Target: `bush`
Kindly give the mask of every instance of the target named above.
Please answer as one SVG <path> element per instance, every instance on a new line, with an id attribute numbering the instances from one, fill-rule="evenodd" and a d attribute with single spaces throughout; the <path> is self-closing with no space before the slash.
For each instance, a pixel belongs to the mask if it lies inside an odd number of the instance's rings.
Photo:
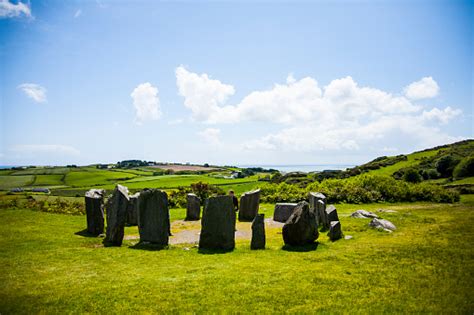
<path id="1" fill-rule="evenodd" d="M 474 176 L 474 156 L 470 156 L 461 160 L 461 161 L 455 168 L 453 172 L 453 177 L 457 179 L 461 178 L 470 177 Z"/>
<path id="2" fill-rule="evenodd" d="M 422 181 L 423 179 L 416 169 L 411 168 L 407 170 L 406 170 L 403 176 L 403 179 L 408 182 L 413 183 L 418 183 Z"/>
<path id="3" fill-rule="evenodd" d="M 436 170 L 440 173 L 442 177 L 451 177 L 453 173 L 453 171 L 456 166 L 460 161 L 459 159 L 454 157 L 450 155 L 446 155 L 439 158 L 436 162 Z"/>

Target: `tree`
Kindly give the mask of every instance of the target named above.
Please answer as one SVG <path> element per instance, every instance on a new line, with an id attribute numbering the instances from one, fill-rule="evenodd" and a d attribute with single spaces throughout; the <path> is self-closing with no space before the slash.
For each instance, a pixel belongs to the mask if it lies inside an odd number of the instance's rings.
<path id="1" fill-rule="evenodd" d="M 454 157 L 450 155 L 446 155 L 442 157 L 436 162 L 436 167 L 437 171 L 441 174 L 441 177 L 451 177 L 453 173 L 453 171 L 456 166 L 460 161 L 459 159 Z"/>
<path id="2" fill-rule="evenodd" d="M 422 181 L 422 176 L 420 175 L 416 169 L 411 168 L 407 170 L 406 170 L 404 174 L 403 179 L 408 182 L 414 183 L 418 183 Z"/>
<path id="3" fill-rule="evenodd" d="M 460 178 L 469 177 L 474 176 L 474 154 L 463 159 L 455 168 L 453 172 L 453 177 L 457 179 Z"/>

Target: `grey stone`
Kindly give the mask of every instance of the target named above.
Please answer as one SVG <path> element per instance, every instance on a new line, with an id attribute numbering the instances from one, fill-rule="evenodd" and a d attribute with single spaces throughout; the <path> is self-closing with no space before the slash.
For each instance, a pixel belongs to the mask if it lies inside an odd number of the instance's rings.
<path id="1" fill-rule="evenodd" d="M 391 222 L 387 220 L 374 218 L 369 224 L 370 227 L 373 227 L 379 229 L 385 230 L 390 232 L 396 230 L 396 229 L 395 225 Z"/>
<path id="2" fill-rule="evenodd" d="M 286 222 L 282 230 L 283 238 L 285 245 L 298 246 L 314 243 L 314 241 L 318 238 L 319 234 L 314 212 L 310 211 L 308 202 L 303 201 L 298 204 L 288 220 Z"/>
<path id="3" fill-rule="evenodd" d="M 289 218 L 295 209 L 297 205 L 297 203 L 276 203 L 275 206 L 273 218 L 274 221 L 285 223 Z"/>
<path id="4" fill-rule="evenodd" d="M 250 191 L 243 194 L 240 199 L 240 205 L 238 217 L 239 221 L 252 221 L 256 216 L 258 214 L 260 197 L 260 189 L 256 190 Z"/>
<path id="5" fill-rule="evenodd" d="M 107 221 L 106 236 L 103 242 L 105 246 L 121 246 L 123 240 L 124 234 L 124 229 L 126 221 L 127 215 L 127 211 L 129 200 L 128 191 L 127 187 L 121 185 L 117 185 L 113 193 L 108 200 L 106 206 L 106 213 Z"/>
<path id="6" fill-rule="evenodd" d="M 138 198 L 140 194 L 140 192 L 138 192 L 128 197 L 129 198 L 129 202 L 127 210 L 127 221 L 126 223 L 131 226 L 135 226 L 138 225 Z"/>
<path id="7" fill-rule="evenodd" d="M 154 244 L 165 246 L 168 245 L 170 228 L 170 223 L 167 193 L 157 189 L 145 189 L 140 194 L 138 201 L 138 226 L 140 237 L 140 242 L 148 242 Z"/>
<path id="8" fill-rule="evenodd" d="M 266 240 L 265 235 L 265 233 L 264 214 L 257 214 L 254 219 L 252 223 L 252 229 L 251 248 L 252 250 L 261 249 L 265 249 Z"/>
<path id="9" fill-rule="evenodd" d="M 351 235 L 347 235 L 343 238 L 346 240 L 350 240 L 353 239 L 353 236 Z"/>
<path id="10" fill-rule="evenodd" d="M 360 209 L 362 210 L 357 210 L 351 214 L 351 217 L 356 218 L 377 218 L 379 217 L 375 214 L 371 212 L 364 210 Z"/>
<path id="11" fill-rule="evenodd" d="M 326 208 L 325 213 L 326 213 L 327 227 L 329 230 L 330 226 L 330 222 L 333 221 L 339 221 L 337 211 L 334 205 L 330 205 Z"/>
<path id="12" fill-rule="evenodd" d="M 207 199 L 204 207 L 201 225 L 201 231 L 199 241 L 199 248 L 204 249 L 233 250 L 235 246 L 235 231 L 236 217 L 234 209 L 232 197 L 230 196 L 218 196 Z"/>
<path id="13" fill-rule="evenodd" d="M 186 216 L 185 220 L 190 221 L 196 221 L 200 219 L 201 205 L 200 207 L 201 202 L 199 197 L 197 195 L 190 193 L 191 194 L 187 194 L 187 209 Z"/>
<path id="14" fill-rule="evenodd" d="M 331 221 L 329 231 L 327 235 L 328 235 L 331 241 L 335 241 L 342 238 L 342 234 L 341 225 L 339 221 Z"/>
<path id="15" fill-rule="evenodd" d="M 324 194 L 317 192 L 310 192 L 308 195 L 309 202 L 310 206 L 310 210 L 314 212 L 316 217 L 316 219 L 318 226 L 328 228 L 329 224 L 326 219 L 326 214 L 325 210 L 326 206 L 326 197 Z"/>
<path id="16" fill-rule="evenodd" d="M 87 222 L 87 232 L 92 235 L 98 236 L 104 232 L 104 206 L 103 204 L 105 191 L 101 189 L 91 189 L 85 193 L 85 203 Z"/>

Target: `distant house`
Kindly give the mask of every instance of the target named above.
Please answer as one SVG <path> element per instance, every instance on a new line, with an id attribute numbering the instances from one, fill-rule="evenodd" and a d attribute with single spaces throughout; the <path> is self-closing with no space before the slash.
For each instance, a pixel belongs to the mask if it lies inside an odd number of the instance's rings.
<path id="1" fill-rule="evenodd" d="M 11 192 L 15 192 L 13 193 L 17 192 L 21 192 L 25 191 L 21 188 L 14 188 L 9 191 Z"/>
<path id="2" fill-rule="evenodd" d="M 238 171 L 235 171 L 231 173 L 230 178 L 236 179 L 237 178 L 241 178 L 242 176 L 242 172 Z"/>
<path id="3" fill-rule="evenodd" d="M 30 191 L 35 192 L 45 193 L 49 194 L 50 192 L 51 191 L 47 188 L 43 188 L 37 187 L 39 188 L 34 188 Z"/>

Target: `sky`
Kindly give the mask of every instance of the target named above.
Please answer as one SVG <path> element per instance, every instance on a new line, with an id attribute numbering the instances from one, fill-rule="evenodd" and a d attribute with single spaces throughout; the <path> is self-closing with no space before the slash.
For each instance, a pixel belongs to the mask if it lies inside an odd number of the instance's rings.
<path id="1" fill-rule="evenodd" d="M 163 1 L 24 1 L 0 0 L 0 165 L 50 165 L 110 163 L 126 159 L 140 159 L 154 161 L 227 165 L 360 164 L 383 155 L 396 155 L 472 138 L 474 133 L 473 112 L 473 1 Z"/>

